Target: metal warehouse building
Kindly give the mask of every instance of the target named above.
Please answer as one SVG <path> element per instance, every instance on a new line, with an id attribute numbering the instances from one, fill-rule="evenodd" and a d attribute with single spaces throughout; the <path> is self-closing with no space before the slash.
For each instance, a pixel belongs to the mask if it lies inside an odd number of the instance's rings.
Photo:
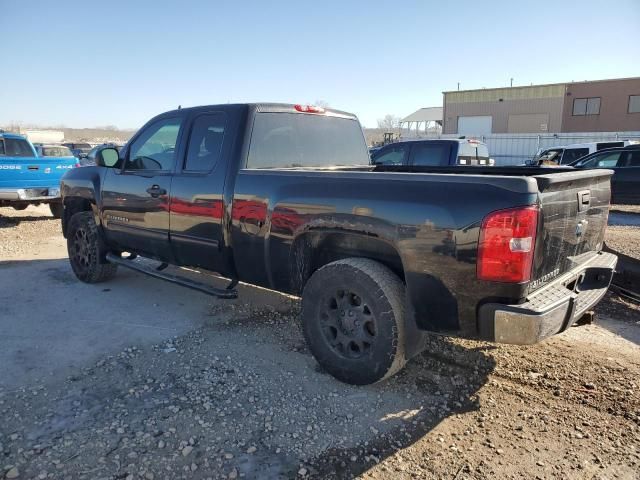
<path id="1" fill-rule="evenodd" d="M 486 135 L 498 133 L 546 133 L 636 131 L 640 130 L 640 77 L 632 78 L 565 83 L 542 85 L 444 92 L 443 109 L 443 134 Z"/>

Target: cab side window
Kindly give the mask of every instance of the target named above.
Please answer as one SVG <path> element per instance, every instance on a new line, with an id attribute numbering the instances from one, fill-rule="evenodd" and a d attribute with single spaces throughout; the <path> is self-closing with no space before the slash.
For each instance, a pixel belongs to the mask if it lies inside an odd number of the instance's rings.
<path id="1" fill-rule="evenodd" d="M 181 118 L 166 118 L 157 121 L 147 127 L 132 144 L 129 150 L 129 154 L 125 164 L 125 170 L 146 170 L 165 171 L 172 170 L 175 164 L 176 146 L 182 120 Z"/>
<path id="2" fill-rule="evenodd" d="M 622 167 L 640 167 L 640 150 L 636 150 L 638 151 L 630 151 L 626 153 L 626 158 L 624 161 L 620 162 Z"/>
<path id="3" fill-rule="evenodd" d="M 183 170 L 194 172 L 209 172 L 215 167 L 221 156 L 226 123 L 226 116 L 223 112 L 198 116 L 194 121 L 189 142 L 187 153 Z"/>
<path id="4" fill-rule="evenodd" d="M 373 163 L 377 165 L 403 165 L 405 162 L 406 152 L 406 148 L 403 146 L 392 146 L 380 152 L 373 158 Z"/>
<path id="5" fill-rule="evenodd" d="M 612 168 L 618 166 L 618 163 L 623 152 L 610 152 L 608 153 L 604 153 L 597 155 L 585 162 L 580 164 L 581 167 L 594 168 Z"/>
<path id="6" fill-rule="evenodd" d="M 561 163 L 564 165 L 568 164 L 576 160 L 589 154 L 589 148 L 576 148 L 574 149 L 566 149 L 562 157 Z"/>

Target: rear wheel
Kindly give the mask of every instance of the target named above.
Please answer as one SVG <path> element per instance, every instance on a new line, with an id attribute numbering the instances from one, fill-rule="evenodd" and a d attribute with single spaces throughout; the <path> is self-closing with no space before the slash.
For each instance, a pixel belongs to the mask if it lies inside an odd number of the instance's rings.
<path id="1" fill-rule="evenodd" d="M 25 210 L 28 206 L 28 204 L 15 204 L 14 206 L 13 204 L 13 209 L 20 211 Z"/>
<path id="2" fill-rule="evenodd" d="M 51 213 L 52 214 L 54 218 L 58 219 L 62 218 L 63 211 L 63 207 L 62 203 L 50 203 L 49 206 Z"/>
<path id="3" fill-rule="evenodd" d="M 84 211 L 74 214 L 71 218 L 67 231 L 67 246 L 69 259 L 73 270 L 78 279 L 87 283 L 98 283 L 111 279 L 117 271 L 117 265 L 108 263 L 105 258 L 107 251 L 94 220 L 93 213 Z"/>
<path id="4" fill-rule="evenodd" d="M 319 364 L 337 379 L 350 384 L 365 385 L 390 377 L 402 368 L 406 362 L 404 316 L 405 288 L 401 280 L 385 266 L 372 260 L 359 258 L 349 258 L 331 263 L 317 270 L 306 284 L 302 299 L 302 318 L 303 332 L 308 345 Z"/>

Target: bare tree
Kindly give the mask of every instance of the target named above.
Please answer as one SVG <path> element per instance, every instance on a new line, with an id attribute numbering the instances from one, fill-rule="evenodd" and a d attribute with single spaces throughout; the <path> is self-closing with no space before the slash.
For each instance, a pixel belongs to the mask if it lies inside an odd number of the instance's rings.
<path id="1" fill-rule="evenodd" d="M 324 108 L 329 108 L 330 106 L 329 102 L 328 102 L 324 100 L 316 100 L 314 103 L 316 106 Z"/>
<path id="2" fill-rule="evenodd" d="M 377 124 L 378 122 L 378 128 L 384 129 L 388 130 L 398 128 L 400 124 L 400 118 L 396 116 L 391 114 L 387 114 L 383 119 L 378 119 Z"/>

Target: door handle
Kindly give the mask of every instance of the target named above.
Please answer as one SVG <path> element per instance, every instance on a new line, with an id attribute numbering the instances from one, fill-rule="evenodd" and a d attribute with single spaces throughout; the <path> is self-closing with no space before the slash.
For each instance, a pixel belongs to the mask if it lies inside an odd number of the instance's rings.
<path id="1" fill-rule="evenodd" d="M 159 187 L 159 185 L 153 185 L 153 186 L 147 189 L 146 188 L 146 192 L 155 198 L 161 195 L 165 195 L 167 193 L 165 189 Z"/>

